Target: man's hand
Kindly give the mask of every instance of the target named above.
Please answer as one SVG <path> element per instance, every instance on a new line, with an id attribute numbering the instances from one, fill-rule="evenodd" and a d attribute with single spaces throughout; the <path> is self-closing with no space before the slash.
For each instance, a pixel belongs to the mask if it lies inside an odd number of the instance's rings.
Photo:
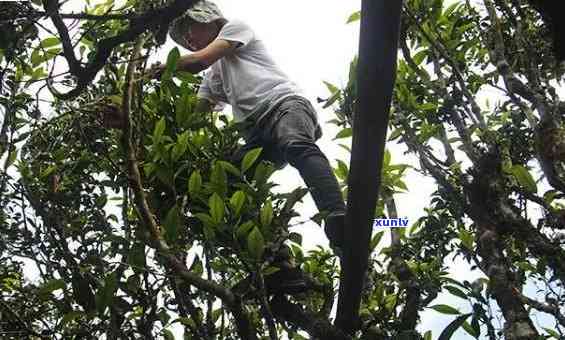
<path id="1" fill-rule="evenodd" d="M 220 39 L 216 39 L 205 48 L 194 53 L 181 56 L 177 63 L 177 70 L 188 72 L 195 74 L 205 70 L 218 60 L 233 53 L 238 46 L 239 43 Z M 160 79 L 167 66 L 157 62 L 150 67 L 146 72 L 148 79 Z"/>
<path id="2" fill-rule="evenodd" d="M 146 76 L 150 79 L 160 79 L 165 70 L 166 66 L 162 64 L 159 62 L 156 63 L 151 65 L 151 67 L 147 70 L 146 71 Z"/>

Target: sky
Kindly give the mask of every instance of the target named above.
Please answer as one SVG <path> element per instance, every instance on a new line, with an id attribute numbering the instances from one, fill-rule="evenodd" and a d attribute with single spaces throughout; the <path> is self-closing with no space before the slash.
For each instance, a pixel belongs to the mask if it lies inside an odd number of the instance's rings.
<path id="1" fill-rule="evenodd" d="M 346 140 L 333 141 L 338 130 L 334 126 L 325 123 L 335 117 L 331 109 L 322 109 L 322 105 L 317 103 L 316 97 L 326 98 L 330 95 L 322 81 L 327 81 L 341 87 L 345 86 L 347 82 L 350 62 L 357 53 L 359 37 L 359 23 L 345 24 L 350 14 L 360 9 L 361 0 L 319 0 L 301 1 L 297 0 L 277 1 L 253 0 L 220 0 L 215 1 L 228 19 L 240 19 L 248 23 L 264 41 L 271 54 L 282 70 L 303 89 L 317 110 L 319 120 L 324 133 L 317 144 L 334 166 L 337 158 L 349 163 L 348 155 L 337 143 L 351 144 Z M 408 171 L 405 181 L 410 191 L 396 196 L 399 216 L 408 218 L 411 224 L 423 215 L 435 186 L 433 181 L 420 175 L 413 171 Z M 307 222 L 290 229 L 303 234 L 303 247 L 307 250 L 319 245 L 327 246 L 328 242 L 321 228 L 309 220 L 317 211 L 312 199 L 308 194 L 302 204 L 298 205 L 300 216 L 292 222 Z M 422 331 L 432 330 L 434 340 L 454 318 L 428 309 L 421 314 L 421 323 L 417 328 Z M 288 192 L 304 184 L 297 171 L 289 165 L 284 169 L 275 173 L 271 180 L 280 185 L 274 189 L 279 192 Z M 446 259 L 446 264 L 450 264 L 450 272 L 454 279 L 472 281 L 481 276 L 477 271 L 471 271 L 468 264 L 460 260 Z M 419 162 L 415 157 L 404 154 L 405 147 L 390 142 L 387 146 L 392 154 L 392 162 L 410 164 L 417 167 Z M 176 46 L 181 50 L 181 54 L 189 52 L 169 39 L 150 60 L 150 64 L 157 61 L 164 63 L 170 50 Z M 433 304 L 445 303 L 459 307 L 462 312 L 471 311 L 468 303 L 447 294 L 442 294 Z M 65 7 L 69 10 L 80 11 L 81 1 L 71 0 Z M 459 330 L 452 339 L 473 339 L 462 330 Z M 390 238 L 387 234 L 381 241 L 381 247 L 389 244 Z"/>

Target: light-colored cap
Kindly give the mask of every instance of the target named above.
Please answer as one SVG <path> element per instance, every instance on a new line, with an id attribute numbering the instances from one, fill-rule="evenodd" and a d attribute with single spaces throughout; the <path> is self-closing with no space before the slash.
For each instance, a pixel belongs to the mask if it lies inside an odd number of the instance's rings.
<path id="1" fill-rule="evenodd" d="M 184 47 L 190 49 L 185 37 L 188 30 L 188 27 L 191 23 L 191 21 L 202 23 L 209 23 L 219 19 L 223 19 L 224 17 L 217 5 L 210 1 L 202 0 L 196 3 L 181 16 L 175 19 L 171 24 L 169 30 L 169 34 L 174 41 Z"/>

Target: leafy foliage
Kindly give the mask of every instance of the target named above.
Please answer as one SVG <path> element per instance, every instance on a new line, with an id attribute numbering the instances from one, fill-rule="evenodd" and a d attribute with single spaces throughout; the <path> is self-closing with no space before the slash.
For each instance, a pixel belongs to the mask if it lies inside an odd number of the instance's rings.
<path id="1" fill-rule="evenodd" d="M 371 241 L 372 259 L 361 311 L 363 326 L 359 339 L 406 338 L 410 339 L 455 338 L 464 331 L 475 338 L 533 339 L 562 337 L 565 267 L 562 230 L 565 223 L 565 175 L 563 107 L 558 88 L 564 70 L 555 61 L 542 18 L 523 1 L 444 2 L 440 0 L 410 0 L 405 2 L 389 147 L 382 170 L 383 186 L 374 217 L 397 217 L 396 205 L 400 193 L 418 197 L 418 184 L 405 181 L 408 170 L 434 179 L 438 186 L 422 216 L 407 228 L 375 232 Z M 123 108 L 126 68 L 133 47 L 128 43 L 114 49 L 95 83 L 74 100 L 43 102 L 44 92 L 33 87 L 49 79 L 49 87 L 73 84 L 73 77 L 48 73 L 62 57 L 62 36 L 38 37 L 39 25 L 26 19 L 40 4 L 15 4 L 6 15 L 21 18 L 12 25 L 0 25 L 0 65 L 0 102 L 4 115 L 0 132 L 0 293 L 0 323 L 7 322 L 16 334 L 57 339 L 106 338 L 174 338 L 175 329 L 183 329 L 186 339 L 236 339 L 240 325 L 236 314 L 215 290 L 195 288 L 154 246 L 154 238 L 144 225 L 128 171 L 122 131 L 105 128 L 101 113 L 114 114 Z M 191 275 L 234 292 L 241 299 L 251 328 L 263 338 L 271 332 L 269 300 L 260 284 L 262 279 L 279 270 L 269 264 L 284 244 L 289 245 L 296 263 L 315 280 L 313 292 L 291 298 L 298 312 L 314 311 L 321 320 L 329 321 L 339 272 L 336 258 L 322 246 L 305 253 L 301 246 L 302 235 L 288 231 L 295 205 L 307 193 L 303 187 L 281 195 L 272 192 L 274 165 L 261 160 L 262 149 L 250 150 L 239 165 L 230 159 L 240 142 L 237 125 L 223 115 L 196 113 L 196 91 L 200 78 L 175 70 L 180 51 L 172 49 L 160 82 L 138 82 L 132 104 L 132 145 L 141 170 L 141 190 L 165 242 Z M 335 109 L 335 119 L 329 121 L 341 128 L 334 141 L 342 143 L 352 136 L 356 103 L 356 60 L 351 61 L 348 82 L 343 88 L 326 82 L 330 95 L 324 106 Z M 83 18 L 78 27 L 77 51 L 82 61 L 93 59 L 99 43 L 127 27 L 125 20 Z M 473 282 L 454 280 L 448 271 L 454 257 L 483 273 Z M 447 317 L 447 328 L 421 331 L 417 328 L 424 311 Z M 128 1 L 117 12 L 135 15 L 168 2 Z M 274 320 L 278 333 L 304 340 L 303 324 Z M 534 309 L 551 315 L 556 321 L 541 335 L 530 320 Z M 399 163 L 392 142 L 399 143 L 419 159 L 418 166 Z M 112 11 L 113 1 L 87 4 L 89 14 L 102 16 Z M 347 195 L 348 163 L 338 159 L 335 173 Z M 142 47 L 143 55 L 150 54 L 159 42 L 156 27 Z M 532 282 L 541 287 L 545 300 L 539 301 L 523 288 Z M 254 283 L 238 291 L 235 286 L 251 277 Z M 24 268 L 36 271 L 34 280 L 25 279 Z M 349 24 L 361 19 L 360 11 L 348 17 Z M 502 330 L 494 320 L 505 317 Z"/>

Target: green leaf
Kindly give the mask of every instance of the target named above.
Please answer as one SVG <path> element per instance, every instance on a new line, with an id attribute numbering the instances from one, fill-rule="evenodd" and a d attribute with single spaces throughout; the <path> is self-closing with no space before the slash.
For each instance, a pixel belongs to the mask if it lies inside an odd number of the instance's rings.
<path id="1" fill-rule="evenodd" d="M 47 48 L 55 46 L 59 44 L 60 44 L 60 39 L 57 37 L 50 37 L 41 41 L 40 46 L 44 48 Z"/>
<path id="2" fill-rule="evenodd" d="M 161 117 L 161 118 L 157 123 L 155 126 L 153 134 L 153 140 L 155 143 L 159 143 L 161 139 L 166 128 L 166 122 L 164 117 Z"/>
<path id="3" fill-rule="evenodd" d="M 270 275 L 280 270 L 280 267 L 270 266 L 262 270 L 262 274 L 266 276 L 269 275 Z"/>
<path id="4" fill-rule="evenodd" d="M 398 299 L 397 294 L 390 294 L 385 297 L 385 306 L 387 310 L 392 311 L 395 307 Z"/>
<path id="5" fill-rule="evenodd" d="M 301 234 L 294 232 L 292 232 L 291 234 L 290 232 L 289 239 L 292 241 L 298 244 L 302 245 L 302 239 L 303 239 Z"/>
<path id="6" fill-rule="evenodd" d="M 51 293 L 56 290 L 60 289 L 64 289 L 66 286 L 65 281 L 61 279 L 54 279 L 49 281 L 48 281 L 40 288 L 39 293 L 42 295 L 46 295 Z"/>
<path id="7" fill-rule="evenodd" d="M 353 133 L 352 128 L 344 128 L 339 132 L 333 140 L 345 138 L 347 138 L 351 137 Z"/>
<path id="8" fill-rule="evenodd" d="M 192 111 L 193 104 L 195 100 L 194 99 L 190 92 L 190 87 L 181 85 L 181 94 L 175 101 L 175 120 L 179 126 L 184 127 L 187 122 L 189 121 Z"/>
<path id="9" fill-rule="evenodd" d="M 42 67 L 37 67 L 33 72 L 31 76 L 33 81 L 46 76 L 48 75 L 44 72 L 44 68 Z"/>
<path id="10" fill-rule="evenodd" d="M 181 317 L 174 321 L 175 322 L 179 322 L 183 325 L 191 327 L 197 327 L 193 319 L 192 321 L 192 318 Z"/>
<path id="11" fill-rule="evenodd" d="M 45 178 L 55 171 L 57 169 L 57 165 L 55 164 L 48 167 L 40 173 L 39 177 L 41 178 Z"/>
<path id="12" fill-rule="evenodd" d="M 212 313 L 212 321 L 215 322 L 216 322 L 225 310 L 222 308 L 217 308 L 219 309 L 215 309 Z"/>
<path id="13" fill-rule="evenodd" d="M 394 184 L 394 187 L 404 191 L 408 191 L 408 189 L 406 185 L 402 180 L 398 179 L 399 180 L 394 181 L 393 186 Z"/>
<path id="14" fill-rule="evenodd" d="M 543 196 L 543 198 L 546 203 L 546 204 L 551 205 L 551 204 L 560 194 L 560 192 L 556 190 L 548 190 Z"/>
<path id="15" fill-rule="evenodd" d="M 433 331 L 429 330 L 424 334 L 424 340 L 432 340 L 432 332 Z"/>
<path id="16" fill-rule="evenodd" d="M 291 210 L 297 202 L 301 202 L 302 198 L 310 191 L 307 188 L 299 187 L 295 189 L 290 193 L 286 194 L 286 201 L 284 206 L 283 209 L 284 212 L 290 212 Z"/>
<path id="17" fill-rule="evenodd" d="M 335 103 L 336 101 L 340 99 L 342 95 L 340 90 L 337 92 L 333 93 L 331 97 L 327 100 L 323 107 L 324 109 L 329 107 Z"/>
<path id="18" fill-rule="evenodd" d="M 448 285 L 444 287 L 447 290 L 453 295 L 454 295 L 463 299 L 466 300 L 468 299 L 467 294 L 460 289 L 454 286 L 450 286 Z"/>
<path id="19" fill-rule="evenodd" d="M 561 339 L 561 338 L 559 334 L 559 333 L 554 330 L 547 328 L 543 328 L 551 337 L 557 339 Z"/>
<path id="20" fill-rule="evenodd" d="M 188 188 L 189 194 L 194 197 L 195 196 L 199 193 L 202 186 L 202 178 L 199 170 L 194 170 L 189 179 Z"/>
<path id="21" fill-rule="evenodd" d="M 323 82 L 326 86 L 330 92 L 331 94 L 335 94 L 335 93 L 340 91 L 339 88 L 332 84 L 328 82 L 324 81 Z"/>
<path id="22" fill-rule="evenodd" d="M 424 222 L 425 218 L 423 217 L 421 217 L 411 226 L 408 232 L 408 235 L 410 235 L 414 233 L 419 227 L 420 229 L 421 224 Z"/>
<path id="23" fill-rule="evenodd" d="M 175 340 L 175 337 L 171 330 L 165 329 L 163 329 L 162 331 L 163 335 L 163 339 L 166 340 Z"/>
<path id="24" fill-rule="evenodd" d="M 463 329 L 470 335 L 478 339 L 480 335 L 480 327 L 478 328 L 473 327 L 469 322 L 465 321 L 462 326 Z M 477 325 L 479 324 L 475 322 L 476 326 Z M 477 319 L 473 319 L 474 321 Z"/>
<path id="25" fill-rule="evenodd" d="M 173 161 L 177 161 L 186 151 L 188 149 L 189 137 L 190 136 L 188 131 L 185 131 L 185 132 L 178 136 L 177 141 L 174 146 L 172 150 L 172 157 Z"/>
<path id="26" fill-rule="evenodd" d="M 217 162 L 213 166 L 210 179 L 210 183 L 212 184 L 213 191 L 215 192 L 223 198 L 226 196 L 227 190 L 227 176 L 225 171 L 223 167 Z"/>
<path id="27" fill-rule="evenodd" d="M 254 176 L 253 178 L 256 183 L 256 187 L 260 189 L 261 190 L 266 189 L 265 185 L 272 174 L 274 173 L 275 169 L 273 165 L 269 162 L 261 162 L 257 165 Z"/>
<path id="28" fill-rule="evenodd" d="M 225 204 L 224 203 L 222 199 L 215 192 L 209 199 L 210 216 L 211 216 L 215 224 L 218 224 L 222 222 L 224 215 Z"/>
<path id="29" fill-rule="evenodd" d="M 460 239 L 463 246 L 469 250 L 473 250 L 474 237 L 472 233 L 463 229 L 462 228 L 459 232 L 459 239 Z"/>
<path id="30" fill-rule="evenodd" d="M 100 288 L 97 292 L 96 297 L 96 301 L 97 309 L 100 315 L 103 315 L 107 307 L 111 305 L 117 289 L 118 280 L 117 277 L 116 272 L 112 272 L 112 273 L 106 276 L 104 286 Z"/>
<path id="31" fill-rule="evenodd" d="M 462 314 L 456 309 L 448 305 L 442 304 L 440 304 L 428 307 L 435 310 L 440 313 L 445 314 L 453 315 Z"/>
<path id="32" fill-rule="evenodd" d="M 246 196 L 244 192 L 240 190 L 236 192 L 235 192 L 230 199 L 230 206 L 232 207 L 233 211 L 236 216 L 240 216 L 239 215 L 244 204 L 246 200 Z"/>
<path id="33" fill-rule="evenodd" d="M 413 59 L 416 65 L 419 66 L 428 54 L 428 50 L 426 49 L 416 53 L 413 57 Z M 425 110 L 421 106 L 420 109 Z M 435 108 L 435 105 L 434 106 Z"/>
<path id="34" fill-rule="evenodd" d="M 258 158 L 264 148 L 260 147 L 251 150 L 246 153 L 243 159 L 241 167 L 241 172 L 244 173 L 253 165 Z"/>
<path id="35" fill-rule="evenodd" d="M 232 164 L 228 162 L 224 161 L 218 161 L 218 165 L 219 164 L 228 172 L 238 177 L 242 176 L 241 175 L 241 172 Z"/>
<path id="36" fill-rule="evenodd" d="M 373 252 L 376 248 L 380 242 L 384 234 L 384 230 L 380 232 L 376 233 L 373 237 L 370 243 L 370 251 Z"/>
<path id="37" fill-rule="evenodd" d="M 264 250 L 264 243 L 265 245 L 264 239 L 259 229 L 255 227 L 248 236 L 247 241 L 248 250 L 251 257 L 257 260 L 261 260 Z"/>
<path id="38" fill-rule="evenodd" d="M 197 254 L 189 268 L 189 271 L 193 273 L 198 275 L 202 275 L 204 270 L 202 262 L 199 256 Z"/>
<path id="39" fill-rule="evenodd" d="M 169 211 L 166 216 L 164 223 L 165 235 L 165 239 L 169 242 L 174 242 L 177 240 L 179 227 L 180 227 L 180 217 L 179 210 L 177 205 L 174 205 Z"/>
<path id="40" fill-rule="evenodd" d="M 459 329 L 466 320 L 473 313 L 468 313 L 470 314 L 465 314 L 458 317 L 453 321 L 443 330 L 438 339 L 439 340 L 449 340 L 455 332 L 458 328 Z"/>
<path id="41" fill-rule="evenodd" d="M 436 104 L 432 102 L 427 102 L 429 103 L 426 103 L 419 105 L 418 106 L 419 109 L 425 111 L 435 111 L 437 108 L 437 104 Z"/>
<path id="42" fill-rule="evenodd" d="M 391 154 L 389 150 L 385 150 L 385 153 L 383 159 L 383 168 L 388 168 L 389 164 L 390 166 L 391 158 Z"/>
<path id="43" fill-rule="evenodd" d="M 84 313 L 80 311 L 73 311 L 66 313 L 61 320 L 61 322 L 60 327 L 62 328 L 76 319 L 82 316 Z"/>
<path id="44" fill-rule="evenodd" d="M 15 148 L 11 148 L 6 162 L 5 165 L 7 167 L 8 167 L 14 163 L 16 161 L 17 157 L 18 150 Z"/>
<path id="45" fill-rule="evenodd" d="M 247 237 L 249 232 L 255 227 L 255 223 L 252 221 L 247 221 L 239 226 L 237 229 L 236 234 L 238 238 L 238 239 L 245 240 L 246 240 Z"/>
<path id="46" fill-rule="evenodd" d="M 529 172 L 524 166 L 520 165 L 513 165 L 510 170 L 512 174 L 516 179 L 520 185 L 530 192 L 535 193 L 537 192 L 537 185 L 531 174 Z"/>
<path id="47" fill-rule="evenodd" d="M 169 53 L 167 59 L 166 65 L 165 67 L 165 71 L 163 72 L 162 79 L 170 79 L 175 71 L 177 67 L 177 63 L 179 58 L 180 58 L 180 53 L 178 47 L 174 47 Z"/>
<path id="48" fill-rule="evenodd" d="M 340 179 L 344 181 L 348 178 L 348 173 L 349 171 L 348 166 L 345 162 L 341 160 L 337 160 L 338 166 L 336 172 L 336 174 L 339 178 Z"/>
<path id="49" fill-rule="evenodd" d="M 139 275 L 132 275 L 127 278 L 126 283 L 127 288 L 133 292 L 137 292 L 141 287 L 140 284 L 141 284 L 140 280 Z"/>
<path id="50" fill-rule="evenodd" d="M 40 63 L 42 63 L 51 59 L 55 58 L 62 50 L 61 48 L 55 48 L 47 50 L 46 50 L 44 55 L 40 58 Z"/>
<path id="51" fill-rule="evenodd" d="M 32 67 L 35 67 L 34 68 L 44 62 L 53 58 L 61 52 L 61 48 L 55 48 L 47 50 L 46 50 L 44 54 L 43 51 L 39 48 L 35 48 L 37 49 L 34 49 L 31 55 L 31 59 Z"/>
<path id="52" fill-rule="evenodd" d="M 403 130 L 399 128 L 394 130 L 393 131 L 390 135 L 388 139 L 388 141 L 392 141 L 401 136 L 403 132 Z"/>
<path id="53" fill-rule="evenodd" d="M 359 21 L 361 18 L 361 11 L 357 11 L 350 15 L 346 22 L 346 24 L 353 23 L 351 22 Z"/>
<path id="54" fill-rule="evenodd" d="M 262 226 L 265 227 L 269 226 L 271 224 L 273 217 L 273 209 L 271 200 L 270 198 L 266 200 L 266 201 L 261 209 L 260 214 L 260 221 Z"/>
<path id="55" fill-rule="evenodd" d="M 447 7 L 444 12 L 443 15 L 443 16 L 448 17 L 461 5 L 459 2 L 454 2 L 454 3 Z"/>
<path id="56" fill-rule="evenodd" d="M 146 263 L 145 246 L 144 244 L 140 242 L 136 242 L 130 250 L 127 257 L 128 263 L 132 266 L 134 271 L 138 271 L 143 268 L 144 268 Z"/>
<path id="57" fill-rule="evenodd" d="M 205 226 L 212 226 L 216 223 L 215 222 L 212 217 L 208 214 L 204 213 L 197 213 L 193 215 L 198 218 Z"/>

